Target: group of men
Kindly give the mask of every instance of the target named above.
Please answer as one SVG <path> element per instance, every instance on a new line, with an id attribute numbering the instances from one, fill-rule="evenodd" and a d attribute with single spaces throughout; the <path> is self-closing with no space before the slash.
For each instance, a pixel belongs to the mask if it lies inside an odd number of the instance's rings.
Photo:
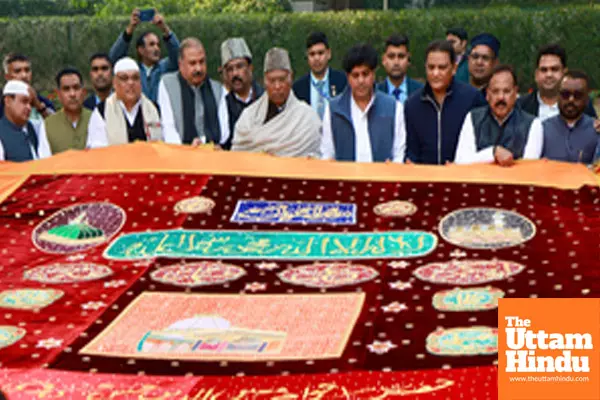
<path id="1" fill-rule="evenodd" d="M 448 29 L 446 39 L 431 42 L 425 52 L 425 84 L 410 78 L 407 73 L 411 62 L 409 39 L 402 35 L 392 35 L 386 40 L 381 62 L 386 73 L 385 81 L 377 83 L 375 72 L 379 64 L 379 54 L 370 44 L 357 44 L 347 51 L 343 59 L 343 72 L 328 67 L 332 54 L 326 35 L 321 32 L 310 33 L 306 42 L 306 54 L 310 72 L 295 81 L 288 52 L 275 46 L 266 53 L 263 68 L 265 90 L 255 79 L 252 52 L 243 38 L 229 38 L 221 44 L 221 83 L 208 77 L 205 47 L 199 39 L 190 37 L 180 41 L 157 12 L 152 22 L 160 31 L 169 56 L 161 60 L 161 38 L 153 32 L 144 32 L 136 41 L 138 62 L 126 56 L 140 17 L 137 9 L 132 12 L 129 23 L 107 54 L 98 52 L 90 58 L 90 80 L 95 91 L 84 100 L 83 75 L 74 68 L 64 68 L 56 76 L 57 94 L 63 108 L 56 113 L 52 103 L 35 92 L 32 86 L 31 61 L 21 54 L 8 54 L 3 64 L 6 81 L 0 111 L 0 160 L 23 161 L 46 157 L 70 149 L 95 148 L 137 141 L 156 141 L 195 146 L 208 143 L 222 150 L 263 152 L 279 156 L 308 157 L 357 162 L 401 162 L 426 164 L 469 163 L 495 163 L 507 167 L 519 159 L 550 159 L 591 164 L 600 156 L 599 124 L 589 97 L 589 79 L 584 72 L 567 69 L 567 52 L 557 44 L 546 45 L 539 50 L 535 75 L 537 90 L 519 98 L 517 77 L 512 67 L 499 62 L 500 41 L 491 34 L 482 33 L 469 40 L 464 29 Z"/>

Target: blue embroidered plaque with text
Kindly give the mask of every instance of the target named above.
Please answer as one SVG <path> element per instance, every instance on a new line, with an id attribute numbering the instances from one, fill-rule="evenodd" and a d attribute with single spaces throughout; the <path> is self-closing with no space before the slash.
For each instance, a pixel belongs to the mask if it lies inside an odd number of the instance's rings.
<path id="1" fill-rule="evenodd" d="M 351 225 L 356 224 L 356 205 L 347 203 L 302 202 L 278 201 L 248 200 L 239 200 L 235 210 L 231 218 L 231 222 L 250 223 L 272 223 L 295 224 L 330 224 Z"/>

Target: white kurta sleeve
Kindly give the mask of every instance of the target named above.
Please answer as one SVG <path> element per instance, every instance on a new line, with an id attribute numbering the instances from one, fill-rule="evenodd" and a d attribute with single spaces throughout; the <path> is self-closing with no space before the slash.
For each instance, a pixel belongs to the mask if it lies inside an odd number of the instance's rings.
<path id="1" fill-rule="evenodd" d="M 4 161 L 5 159 L 4 149 L 1 141 L 0 144 L 0 161 Z"/>
<path id="2" fill-rule="evenodd" d="M 95 108 L 91 115 L 88 127 L 88 136 L 86 146 L 86 148 L 93 148 L 104 147 L 108 146 L 108 140 L 106 130 L 106 124 L 104 120 L 100 114 L 97 107 Z"/>
<path id="3" fill-rule="evenodd" d="M 476 142 L 476 138 L 472 121 L 471 113 L 468 113 L 464 120 L 459 137 L 456 154 L 454 161 L 457 164 L 486 163 L 494 162 L 493 146 L 490 146 L 480 151 L 477 151 Z"/>
<path id="4" fill-rule="evenodd" d="M 161 118 L 161 123 L 163 135 L 163 139 L 166 143 L 175 144 L 181 144 L 182 142 L 181 137 L 177 131 L 169 96 L 169 95 L 162 79 L 159 84 L 157 101 L 160 108 Z"/>
<path id="5" fill-rule="evenodd" d="M 395 122 L 394 142 L 393 146 L 392 161 L 398 163 L 403 163 L 404 161 L 406 149 L 406 130 L 404 118 L 404 111 L 403 106 L 401 102 L 397 101 L 396 103 Z"/>
<path id="6" fill-rule="evenodd" d="M 322 126 L 322 134 L 321 143 L 320 147 L 321 159 L 330 160 L 336 158 L 332 131 L 331 126 L 331 120 L 330 109 L 329 105 L 326 105 L 323 117 Z"/>
<path id="7" fill-rule="evenodd" d="M 46 158 L 52 156 L 51 150 L 47 136 L 45 126 L 45 124 L 42 120 L 41 123 L 37 126 L 35 128 L 38 138 L 38 149 L 37 153 L 39 158 Z"/>
<path id="8" fill-rule="evenodd" d="M 222 144 L 226 143 L 229 138 L 230 134 L 229 118 L 227 105 L 226 100 L 226 94 L 224 90 L 220 102 L 218 106 L 218 118 L 220 127 L 221 137 L 220 143 Z"/>
<path id="9" fill-rule="evenodd" d="M 542 124 L 539 118 L 536 118 L 532 123 L 529 132 L 528 140 L 524 150 L 523 159 L 540 159 L 543 149 L 543 137 L 544 137 Z"/>

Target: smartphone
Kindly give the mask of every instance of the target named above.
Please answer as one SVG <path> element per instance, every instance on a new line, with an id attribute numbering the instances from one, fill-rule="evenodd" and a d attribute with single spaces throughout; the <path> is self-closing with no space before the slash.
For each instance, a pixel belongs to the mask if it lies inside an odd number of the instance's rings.
<path id="1" fill-rule="evenodd" d="M 151 22 L 153 19 L 155 15 L 155 10 L 153 9 L 144 9 L 140 11 L 139 17 L 141 22 Z"/>

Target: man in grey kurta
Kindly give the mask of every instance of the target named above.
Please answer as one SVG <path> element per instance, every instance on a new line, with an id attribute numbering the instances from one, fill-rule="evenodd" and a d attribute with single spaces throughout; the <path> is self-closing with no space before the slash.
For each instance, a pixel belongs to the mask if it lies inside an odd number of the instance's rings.
<path id="1" fill-rule="evenodd" d="M 544 143 L 542 156 L 546 158 L 559 161 L 576 162 L 591 164 L 600 145 L 600 137 L 594 128 L 594 119 L 584 113 L 589 100 L 589 79 L 585 72 L 573 70 L 566 73 L 560 84 L 559 95 L 559 114 L 544 121 Z"/>

